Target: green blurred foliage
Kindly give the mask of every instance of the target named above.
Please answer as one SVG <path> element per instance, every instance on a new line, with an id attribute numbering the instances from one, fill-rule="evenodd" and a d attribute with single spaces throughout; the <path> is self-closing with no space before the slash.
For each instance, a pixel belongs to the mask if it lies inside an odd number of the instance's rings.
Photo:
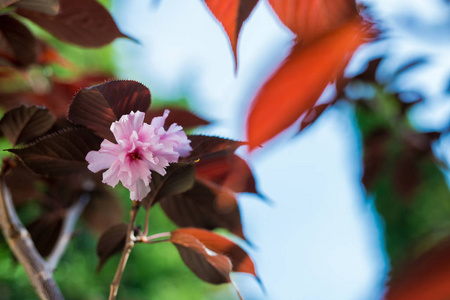
<path id="1" fill-rule="evenodd" d="M 199 280 L 183 263 L 174 246 L 168 243 L 161 243 L 153 245 L 138 244 L 132 251 L 124 273 L 118 295 L 118 299 L 159 299 L 163 300 L 178 299 L 182 300 L 203 299 L 230 299 L 234 298 L 232 288 L 225 286 L 213 286 Z M 100 272 L 95 271 L 98 264 L 98 259 L 95 253 L 96 244 L 99 237 L 80 222 L 74 238 L 70 244 L 54 275 L 66 299 L 79 299 L 94 300 L 107 299 L 110 285 L 120 258 L 120 254 L 115 255 L 108 261 Z M 3 241 L 0 245 L 0 299 L 4 300 L 13 299 L 38 299 L 22 267 L 15 261 L 6 244 Z M 151 233 L 169 231 L 176 228 L 166 217 L 160 208 L 156 206 L 151 213 Z M 124 222 L 128 219 L 128 210 L 131 206 L 131 201 L 127 199 L 128 191 L 123 188 L 119 188 L 121 196 L 127 203 L 124 213 Z M 143 225 L 143 213 L 140 213 L 137 224 Z"/>
<path id="2" fill-rule="evenodd" d="M 373 85 L 375 92 L 374 98 L 369 100 L 360 100 L 356 102 L 356 111 L 357 123 L 362 135 L 364 143 L 365 167 L 365 182 L 368 193 L 373 197 L 377 211 L 382 216 L 384 223 L 385 246 L 392 266 L 399 264 L 409 257 L 418 255 L 450 235 L 450 191 L 441 169 L 443 165 L 434 155 L 431 149 L 432 139 L 430 134 L 418 132 L 414 129 L 408 117 L 405 107 L 394 94 L 389 93 L 379 86 Z"/>

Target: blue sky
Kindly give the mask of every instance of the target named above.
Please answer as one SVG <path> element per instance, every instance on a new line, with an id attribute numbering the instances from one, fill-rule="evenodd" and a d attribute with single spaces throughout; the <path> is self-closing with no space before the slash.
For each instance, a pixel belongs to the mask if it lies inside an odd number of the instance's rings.
<path id="1" fill-rule="evenodd" d="M 236 276 L 245 299 L 302 300 L 334 299 L 339 300 L 380 299 L 382 291 L 382 285 L 387 271 L 380 230 L 381 223 L 360 185 L 361 169 L 360 141 L 354 126 L 354 117 L 350 108 L 342 105 L 329 111 L 304 133 L 294 138 L 295 128 L 288 131 L 248 160 L 258 181 L 259 191 L 274 202 L 270 206 L 254 196 L 240 195 L 239 201 L 245 232 L 256 248 L 250 251 L 268 291 L 264 296 L 252 278 L 245 275 Z M 151 1 L 117 1 L 113 13 L 121 29 L 141 41 L 141 46 L 126 40 L 116 42 L 121 77 L 138 80 L 147 85 L 155 98 L 176 98 L 188 96 L 196 113 L 217 122 L 199 132 L 237 139 L 244 139 L 244 122 L 248 107 L 255 92 L 268 75 L 285 57 L 292 43 L 292 34 L 281 25 L 265 1 L 261 1 L 242 30 L 238 49 L 239 67 L 236 77 L 229 43 L 220 25 L 214 20 L 200 0 L 164 0 L 154 7 Z M 402 0 L 391 1 L 383 0 L 375 7 L 382 18 L 392 19 L 406 3 Z M 416 117 L 423 126 L 430 126 L 425 114 L 418 112 Z M 405 53 L 413 54 L 425 50 L 409 45 Z M 431 93 L 438 90 L 439 83 L 426 85 L 425 89 Z M 437 14 L 430 11 L 430 23 Z M 449 118 L 443 112 L 441 123 Z M 442 73 L 449 69 L 440 65 Z M 438 51 L 434 46 L 426 51 Z M 388 25 L 395 27 L 395 22 Z"/>

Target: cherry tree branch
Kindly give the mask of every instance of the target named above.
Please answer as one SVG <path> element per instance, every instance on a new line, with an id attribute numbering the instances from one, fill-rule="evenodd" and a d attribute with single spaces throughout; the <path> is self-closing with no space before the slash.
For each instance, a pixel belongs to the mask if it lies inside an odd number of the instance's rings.
<path id="1" fill-rule="evenodd" d="M 29 233 L 21 222 L 15 210 L 10 192 L 3 182 L 3 178 L 0 178 L 0 224 L 5 238 L 12 252 L 24 268 L 29 278 L 37 293 L 41 299 L 48 299 L 57 300 L 64 299 L 61 292 L 54 279 L 52 271 L 46 262 L 38 252 L 33 242 Z"/>
<path id="2" fill-rule="evenodd" d="M 135 224 L 140 205 L 140 203 L 136 201 L 133 201 L 133 205 L 130 214 L 130 219 L 128 227 L 127 236 L 123 252 L 114 278 L 110 286 L 110 291 L 109 300 L 115 300 L 117 295 L 122 275 L 125 268 L 131 251 L 135 244 L 136 240 L 134 233 Z"/>
<path id="3" fill-rule="evenodd" d="M 52 251 L 48 257 L 47 262 L 48 267 L 52 272 L 58 264 L 60 259 L 66 250 L 67 246 L 71 239 L 77 222 L 81 214 L 88 203 L 90 199 L 88 193 L 83 193 L 78 201 L 71 207 L 67 210 L 63 225 L 56 244 Z"/>

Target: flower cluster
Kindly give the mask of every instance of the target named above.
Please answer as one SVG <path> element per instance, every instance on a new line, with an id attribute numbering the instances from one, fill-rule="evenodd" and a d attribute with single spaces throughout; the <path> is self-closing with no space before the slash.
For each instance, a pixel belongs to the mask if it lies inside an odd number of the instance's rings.
<path id="1" fill-rule="evenodd" d="M 101 144 L 99 151 L 90 151 L 85 158 L 89 162 L 88 169 L 94 173 L 107 169 L 103 174 L 103 182 L 113 187 L 120 181 L 126 188 L 130 190 L 130 199 L 140 201 L 150 192 L 151 171 L 154 171 L 164 176 L 166 172 L 165 168 L 171 163 L 177 162 L 179 158 L 187 156 L 191 152 L 190 142 L 182 128 L 175 123 L 170 126 L 167 131 L 164 128 L 164 124 L 169 114 L 169 110 L 165 110 L 163 116 L 153 118 L 150 124 L 144 123 L 145 113 L 138 111 L 122 116 L 119 121 L 114 122 L 110 128 L 117 142 L 117 144 L 105 139 Z"/>

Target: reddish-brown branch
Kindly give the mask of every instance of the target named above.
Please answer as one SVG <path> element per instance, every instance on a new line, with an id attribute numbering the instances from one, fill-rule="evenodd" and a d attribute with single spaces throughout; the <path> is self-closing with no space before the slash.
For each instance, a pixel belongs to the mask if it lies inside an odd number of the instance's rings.
<path id="1" fill-rule="evenodd" d="M 131 251 L 135 244 L 135 239 L 134 233 L 135 223 L 140 204 L 139 202 L 133 201 L 133 205 L 130 214 L 130 219 L 128 227 L 126 242 L 122 254 L 115 276 L 110 286 L 110 291 L 109 300 L 115 300 L 117 295 L 122 275 L 125 268 Z"/>
<path id="2" fill-rule="evenodd" d="M 52 271 L 46 262 L 36 249 L 29 233 L 25 228 L 18 217 L 12 202 L 11 194 L 1 178 L 0 183 L 1 192 L 0 195 L 0 224 L 5 238 L 12 252 L 24 268 L 29 278 L 37 293 L 41 299 L 50 299 L 55 300 L 64 299 L 61 292 L 54 279 Z"/>

